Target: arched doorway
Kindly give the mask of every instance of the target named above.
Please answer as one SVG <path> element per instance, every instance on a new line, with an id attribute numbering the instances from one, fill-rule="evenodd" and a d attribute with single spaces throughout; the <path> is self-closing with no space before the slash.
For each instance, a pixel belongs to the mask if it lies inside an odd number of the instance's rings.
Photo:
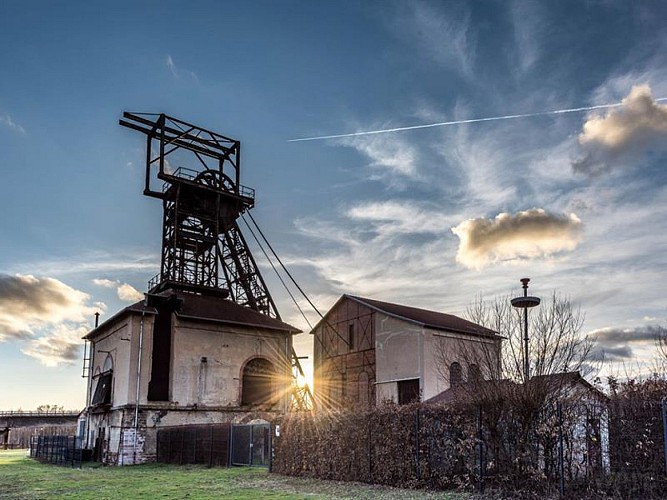
<path id="1" fill-rule="evenodd" d="M 241 405 L 264 405 L 273 403 L 275 370 L 273 364 L 268 360 L 264 358 L 255 358 L 248 361 L 243 369 L 242 378 L 242 390 Z"/>

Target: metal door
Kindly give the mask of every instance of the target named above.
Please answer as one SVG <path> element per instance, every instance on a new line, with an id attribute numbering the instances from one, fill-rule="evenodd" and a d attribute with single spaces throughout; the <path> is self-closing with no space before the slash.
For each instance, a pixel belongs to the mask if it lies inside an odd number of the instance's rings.
<path id="1" fill-rule="evenodd" d="M 254 466 L 262 466 L 267 467 L 270 465 L 271 449 L 271 439 L 270 424 L 249 424 L 245 425 L 232 425 L 231 434 L 231 465 Z"/>

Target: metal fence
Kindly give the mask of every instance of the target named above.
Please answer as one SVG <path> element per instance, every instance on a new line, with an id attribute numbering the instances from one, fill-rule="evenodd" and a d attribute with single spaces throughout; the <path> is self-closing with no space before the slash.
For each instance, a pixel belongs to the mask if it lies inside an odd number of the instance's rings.
<path id="1" fill-rule="evenodd" d="M 231 448 L 232 452 L 231 465 L 254 466 L 270 466 L 271 456 L 271 428 L 270 424 L 249 424 L 245 425 L 233 425 L 231 429 Z"/>
<path id="2" fill-rule="evenodd" d="M 229 466 L 230 424 L 213 424 L 209 425 L 182 426 L 159 429 L 157 436 L 157 461 L 162 463 L 181 464 L 199 464 L 211 466 Z"/>
<path id="3" fill-rule="evenodd" d="M 514 492 L 528 491 L 541 496 L 558 495 L 584 499 L 596 492 L 605 492 L 615 498 L 667 498 L 667 409 L 665 403 L 644 401 L 640 404 L 553 404 L 529 415 L 524 407 L 472 407 L 457 409 L 424 405 L 399 406 L 395 405 L 340 413 L 289 416 L 281 424 L 281 435 L 276 441 L 275 471 L 283 474 L 392 485 L 443 489 L 467 486 L 481 490 L 496 488 Z"/>
<path id="4" fill-rule="evenodd" d="M 58 435 L 56 436 L 33 436 L 30 441 L 30 457 L 46 463 L 76 467 L 80 467 L 82 460 L 82 451 L 75 436 L 70 436 Z"/>

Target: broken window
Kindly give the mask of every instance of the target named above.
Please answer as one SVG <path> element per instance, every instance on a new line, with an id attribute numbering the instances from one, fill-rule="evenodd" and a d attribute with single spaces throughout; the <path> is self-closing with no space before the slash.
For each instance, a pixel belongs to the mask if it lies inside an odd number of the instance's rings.
<path id="1" fill-rule="evenodd" d="M 97 385 L 93 397 L 92 402 L 92 406 L 99 405 L 111 404 L 111 394 L 112 376 L 113 372 L 109 371 L 101 374 L 97 380 Z"/>
<path id="2" fill-rule="evenodd" d="M 418 402 L 420 399 L 420 394 L 419 379 L 411 379 L 409 380 L 403 380 L 398 382 L 398 402 L 400 405 L 407 404 L 414 402 Z"/>
<path id="3" fill-rule="evenodd" d="M 271 404 L 273 397 L 273 381 L 275 377 L 275 371 L 272 363 L 266 359 L 262 358 L 256 358 L 249 361 L 243 369 L 242 382 L 242 405 L 252 405 Z"/>

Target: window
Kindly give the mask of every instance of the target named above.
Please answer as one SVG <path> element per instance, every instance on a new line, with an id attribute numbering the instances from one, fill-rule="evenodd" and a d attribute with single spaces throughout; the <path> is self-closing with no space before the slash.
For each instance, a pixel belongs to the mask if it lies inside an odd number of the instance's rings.
<path id="1" fill-rule="evenodd" d="M 98 405 L 106 405 L 111 404 L 113 373 L 113 358 L 108 354 L 103 365 L 103 370 L 97 377 L 97 383 L 91 403 L 93 406 Z"/>
<path id="2" fill-rule="evenodd" d="M 398 382 L 398 402 L 400 405 L 407 404 L 414 402 L 418 402 L 420 399 L 420 394 L 419 379 L 411 379 L 409 380 L 403 380 Z"/>
<path id="3" fill-rule="evenodd" d="M 99 405 L 111 404 L 111 393 L 112 375 L 111 371 L 100 375 L 97 381 L 97 385 L 93 397 L 92 402 L 92 406 Z"/>
<path id="4" fill-rule="evenodd" d="M 468 370 L 468 381 L 471 382 L 478 382 L 482 380 L 481 372 L 480 368 L 476 365 L 474 364 L 470 364 Z"/>
<path id="5" fill-rule="evenodd" d="M 461 365 L 457 362 L 453 362 L 450 366 L 449 373 L 449 378 L 450 386 L 460 385 L 462 381 L 462 369 Z"/>
<path id="6" fill-rule="evenodd" d="M 273 380 L 275 376 L 275 371 L 272 363 L 266 359 L 262 358 L 256 358 L 249 361 L 244 367 L 242 377 L 242 405 L 252 405 L 271 404 L 273 397 Z"/>
<path id="7" fill-rule="evenodd" d="M 348 350 L 350 351 L 354 350 L 355 346 L 355 327 L 354 323 L 350 323 L 348 327 Z"/>

